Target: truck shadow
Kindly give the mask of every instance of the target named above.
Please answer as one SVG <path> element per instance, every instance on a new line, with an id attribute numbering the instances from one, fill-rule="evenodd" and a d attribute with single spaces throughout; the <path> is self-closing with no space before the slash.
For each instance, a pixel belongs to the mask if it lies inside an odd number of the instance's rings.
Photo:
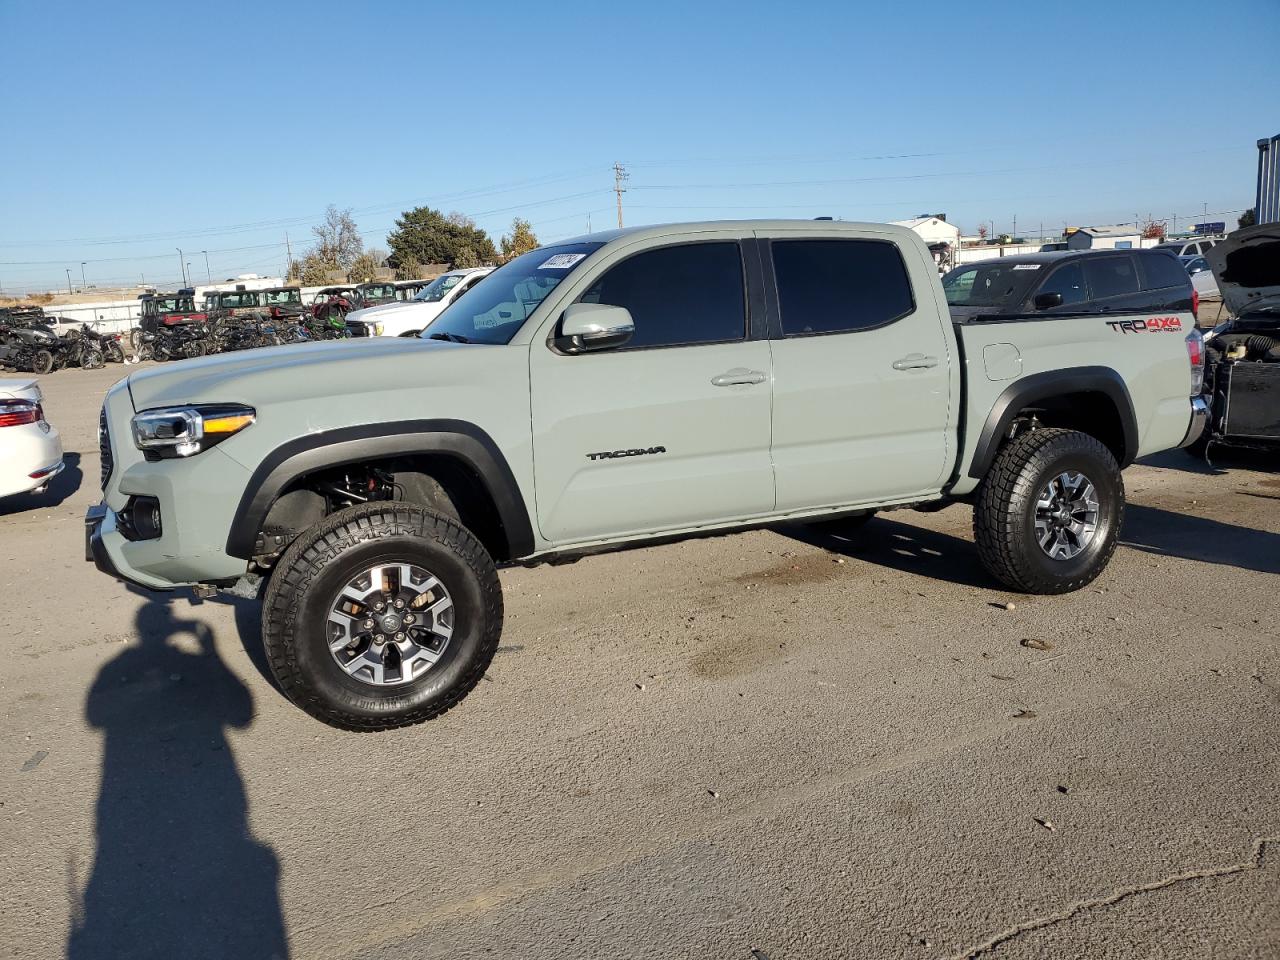
<path id="1" fill-rule="evenodd" d="M 251 694 L 216 654 L 209 625 L 198 619 L 179 616 L 173 601 L 152 601 L 138 612 L 136 627 L 138 639 L 101 669 L 86 698 L 85 715 L 90 725 L 104 732 L 103 763 L 96 813 L 96 845 L 92 874 L 80 892 L 73 862 L 67 878 L 73 918 L 66 954 L 72 960 L 107 958 L 287 958 L 287 936 L 278 890 L 279 866 L 274 852 L 254 838 L 249 826 L 246 792 L 226 731 L 250 726 L 255 712 Z"/>
<path id="2" fill-rule="evenodd" d="M 1122 545 L 1148 553 L 1175 557 L 1271 574 L 1280 573 L 1280 535 L 1257 529 L 1242 527 L 1194 515 L 1179 513 L 1133 503 L 1126 506 L 1126 517 L 1120 540 Z"/>
<path id="3" fill-rule="evenodd" d="M 59 505 L 74 495 L 80 488 L 83 478 L 80 466 L 81 457 L 79 453 L 69 452 L 63 456 L 64 469 L 49 482 L 46 490 L 42 493 L 25 493 L 6 498 L 0 502 L 0 517 L 33 509 L 45 509 Z"/>
<path id="4" fill-rule="evenodd" d="M 982 568 L 973 541 L 880 516 L 846 536 L 807 526 L 777 526 L 774 531 L 798 541 L 865 562 L 950 583 L 988 589 L 1004 588 Z M 1280 535 L 1197 516 L 1131 503 L 1126 506 L 1125 522 L 1119 540 L 1121 545 L 1143 552 L 1271 574 L 1280 573 Z"/>
<path id="5" fill-rule="evenodd" d="M 878 515 L 865 525 L 846 536 L 818 526 L 788 525 L 774 528 L 776 532 L 801 542 L 869 563 L 942 581 L 973 587 L 999 589 L 1000 585 L 980 567 L 976 547 L 972 541 L 890 519 Z"/>

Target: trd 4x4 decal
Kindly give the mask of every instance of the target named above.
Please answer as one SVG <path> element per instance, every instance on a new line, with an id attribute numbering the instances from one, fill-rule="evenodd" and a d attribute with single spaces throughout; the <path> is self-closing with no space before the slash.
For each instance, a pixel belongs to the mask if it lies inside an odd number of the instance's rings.
<path id="1" fill-rule="evenodd" d="M 1180 332 L 1182 328 L 1182 323 L 1179 317 L 1157 317 L 1144 320 L 1106 321 L 1107 325 L 1115 331 L 1127 334 L 1131 332 Z"/>
<path id="2" fill-rule="evenodd" d="M 636 448 L 586 454 L 593 461 L 597 460 L 639 456 L 645 455 L 662 454 L 668 452 L 664 446 L 655 446 L 647 448 Z"/>

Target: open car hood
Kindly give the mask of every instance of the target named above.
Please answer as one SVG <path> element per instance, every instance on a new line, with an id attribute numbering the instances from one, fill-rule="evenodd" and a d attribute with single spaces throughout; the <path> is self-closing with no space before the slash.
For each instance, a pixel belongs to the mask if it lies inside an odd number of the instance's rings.
<path id="1" fill-rule="evenodd" d="M 1280 223 L 1270 223 L 1239 230 L 1228 235 L 1226 239 L 1213 246 L 1205 255 L 1212 269 L 1223 300 L 1234 316 L 1240 317 L 1266 305 L 1274 309 L 1280 306 Z"/>

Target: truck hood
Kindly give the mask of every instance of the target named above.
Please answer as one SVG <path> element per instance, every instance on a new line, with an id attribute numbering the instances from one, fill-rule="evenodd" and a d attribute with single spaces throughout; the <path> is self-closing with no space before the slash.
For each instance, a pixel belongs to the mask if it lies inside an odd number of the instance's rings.
<path id="1" fill-rule="evenodd" d="M 404 301 L 383 304 L 354 311 L 347 315 L 347 321 L 361 322 L 371 319 L 375 319 L 395 310 L 397 316 L 414 317 L 421 322 L 423 326 L 441 312 L 443 308 L 443 304 L 439 302 L 423 302 Z"/>
<path id="2" fill-rule="evenodd" d="M 1280 222 L 1255 226 L 1234 232 L 1212 247 L 1205 256 L 1211 267 L 1224 303 L 1235 316 L 1241 316 L 1265 307 L 1275 310 L 1280 308 Z"/>
<path id="3" fill-rule="evenodd" d="M 406 387 L 420 386 L 428 368 L 459 348 L 458 344 L 409 338 L 364 338 L 296 344 L 235 352 L 170 363 L 133 374 L 127 379 L 135 410 L 190 403 L 243 403 L 255 405 L 283 396 L 299 399 L 309 396 L 329 397 L 350 391 L 355 384 L 374 384 L 393 389 L 401 379 Z M 403 363 L 409 356 L 423 362 Z"/>

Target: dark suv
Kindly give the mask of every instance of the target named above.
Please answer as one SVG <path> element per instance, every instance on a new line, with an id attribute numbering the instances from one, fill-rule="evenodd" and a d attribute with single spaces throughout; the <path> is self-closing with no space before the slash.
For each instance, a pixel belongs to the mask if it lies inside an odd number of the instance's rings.
<path id="1" fill-rule="evenodd" d="M 1195 314 L 1199 303 L 1189 277 L 1177 258 L 1164 250 L 1144 250 L 1098 250 L 1053 252 L 994 258 L 958 267 L 944 275 L 942 284 L 953 319 L 964 321 L 993 317 L 1074 316 L 1084 314 L 1115 315 L 1119 332 L 1146 328 L 1127 326 L 1184 310 Z"/>

